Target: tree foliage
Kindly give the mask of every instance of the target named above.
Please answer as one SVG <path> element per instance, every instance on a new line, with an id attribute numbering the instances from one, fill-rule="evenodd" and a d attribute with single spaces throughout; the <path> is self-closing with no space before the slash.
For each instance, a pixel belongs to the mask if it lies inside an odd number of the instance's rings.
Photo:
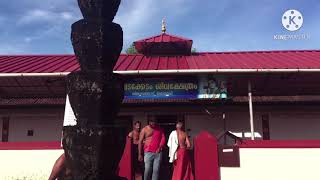
<path id="1" fill-rule="evenodd" d="M 128 54 L 138 54 L 138 53 L 134 45 L 134 43 L 133 43 L 124 51 Z M 194 53 L 198 52 L 197 51 L 197 49 L 196 48 L 192 48 L 191 52 Z"/>
<path id="2" fill-rule="evenodd" d="M 127 48 L 125 52 L 128 54 L 138 54 L 138 53 L 134 45 L 134 44 L 133 42 L 130 46 L 130 47 Z"/>

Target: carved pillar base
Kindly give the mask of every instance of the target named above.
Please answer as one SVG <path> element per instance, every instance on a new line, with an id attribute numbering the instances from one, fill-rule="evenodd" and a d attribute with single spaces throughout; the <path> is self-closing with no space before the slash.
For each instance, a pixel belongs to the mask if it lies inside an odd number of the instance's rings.
<path id="1" fill-rule="evenodd" d="M 66 157 L 68 164 L 71 169 L 73 176 L 75 180 L 117 180 L 122 178 L 117 177 L 115 173 L 117 169 L 117 166 L 121 156 L 121 150 L 119 150 L 120 145 L 114 137 L 113 139 L 113 134 L 115 134 L 116 129 L 111 127 L 101 126 L 95 127 L 64 127 L 64 138 L 63 143 Z"/>

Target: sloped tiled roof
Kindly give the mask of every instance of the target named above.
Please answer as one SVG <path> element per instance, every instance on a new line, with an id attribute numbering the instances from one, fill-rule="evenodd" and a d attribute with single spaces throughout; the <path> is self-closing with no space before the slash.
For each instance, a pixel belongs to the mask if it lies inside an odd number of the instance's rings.
<path id="1" fill-rule="evenodd" d="M 235 52 L 195 53 L 189 56 L 147 56 L 139 54 L 131 55 L 122 54 L 119 59 L 113 71 L 121 72 L 130 71 L 160 71 L 158 72 L 169 70 L 191 70 L 194 72 L 205 70 L 216 70 L 220 69 L 235 70 L 243 70 L 244 72 L 249 70 L 278 69 L 283 70 L 298 69 L 320 69 L 320 50 L 310 50 L 306 51 L 263 51 L 241 52 Z M 75 71 L 80 69 L 79 65 L 74 55 L 24 55 L 10 56 L 2 55 L 0 58 L 0 74 L 11 73 L 63 73 Z"/>

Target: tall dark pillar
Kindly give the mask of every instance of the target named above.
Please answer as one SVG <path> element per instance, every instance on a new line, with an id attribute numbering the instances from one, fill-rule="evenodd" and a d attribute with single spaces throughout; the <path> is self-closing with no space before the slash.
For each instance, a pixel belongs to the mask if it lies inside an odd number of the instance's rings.
<path id="1" fill-rule="evenodd" d="M 75 53 L 81 67 L 81 71 L 71 73 L 67 78 L 67 91 L 72 109 L 73 109 L 77 122 L 75 126 L 65 126 L 63 129 L 63 144 L 67 163 L 71 170 L 75 180 L 109 180 L 118 179 L 115 175 L 116 169 L 121 156 L 119 146 L 116 135 L 117 128 L 114 125 L 114 120 L 119 110 L 123 97 L 123 84 L 119 75 L 113 74 L 112 70 L 121 52 L 123 43 L 123 34 L 121 26 L 112 22 L 120 4 L 121 0 L 77 0 L 84 19 L 75 22 L 72 26 L 72 31 L 71 38 Z"/>

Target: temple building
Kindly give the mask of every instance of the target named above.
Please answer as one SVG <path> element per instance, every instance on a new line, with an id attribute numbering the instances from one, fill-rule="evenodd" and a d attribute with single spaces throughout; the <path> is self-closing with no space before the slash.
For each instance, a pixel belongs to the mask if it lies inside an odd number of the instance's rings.
<path id="1" fill-rule="evenodd" d="M 114 127 L 119 128 L 119 136 L 124 145 L 127 136 L 134 122 L 139 121 L 145 126 L 151 116 L 155 116 L 159 123 L 164 128 L 166 136 L 174 129 L 176 120 L 182 120 L 194 147 L 194 160 L 201 163 L 194 163 L 196 179 L 208 179 L 206 174 L 215 174 L 214 179 L 228 180 L 235 179 L 273 179 L 320 179 L 316 169 L 319 161 L 320 143 L 320 111 L 320 50 L 251 51 L 229 52 L 194 52 L 192 46 L 193 40 L 168 34 L 164 23 L 161 34 L 133 42 L 138 54 L 121 54 L 114 68 L 114 73 L 123 75 L 125 97 Z M 60 142 L 66 106 L 66 77 L 70 72 L 79 71 L 80 67 L 74 55 L 0 55 L 0 151 L 0 156 L 4 161 L 1 167 L 5 171 L 0 176 L 3 180 L 14 174 L 25 177 L 33 177 L 37 176 L 41 179 L 47 178 L 53 163 L 62 153 Z M 233 144 L 229 149 L 223 144 L 229 144 L 234 139 L 217 138 L 227 131 L 243 140 L 241 144 Z M 169 179 L 170 168 L 167 155 L 164 159 L 161 168 L 161 179 Z M 195 143 L 202 138 L 202 149 Z M 206 158 L 199 160 L 199 154 Z M 265 173 L 265 169 L 269 169 L 271 173 Z M 12 164 L 13 159 L 20 161 Z M 208 152 L 203 156 L 202 152 Z"/>
<path id="2" fill-rule="evenodd" d="M 117 127 L 124 127 L 121 135 L 125 137 L 131 128 L 133 122 L 140 121 L 146 126 L 149 116 L 156 116 L 161 126 L 165 128 L 167 134 L 174 128 L 176 120 L 183 120 L 191 139 L 204 129 L 216 135 L 227 130 L 242 138 L 272 140 L 291 140 L 320 139 L 320 114 L 319 110 L 320 94 L 320 50 L 306 50 L 227 52 L 192 52 L 193 40 L 168 34 L 164 25 L 160 35 L 136 41 L 134 44 L 138 54 L 121 54 L 113 72 L 123 75 L 125 82 L 125 96 L 121 112 L 117 121 Z M 79 70 L 79 66 L 74 55 L 0 55 L 0 141 L 5 142 L 60 141 L 64 113 L 66 90 L 66 76 L 71 72 Z"/>

